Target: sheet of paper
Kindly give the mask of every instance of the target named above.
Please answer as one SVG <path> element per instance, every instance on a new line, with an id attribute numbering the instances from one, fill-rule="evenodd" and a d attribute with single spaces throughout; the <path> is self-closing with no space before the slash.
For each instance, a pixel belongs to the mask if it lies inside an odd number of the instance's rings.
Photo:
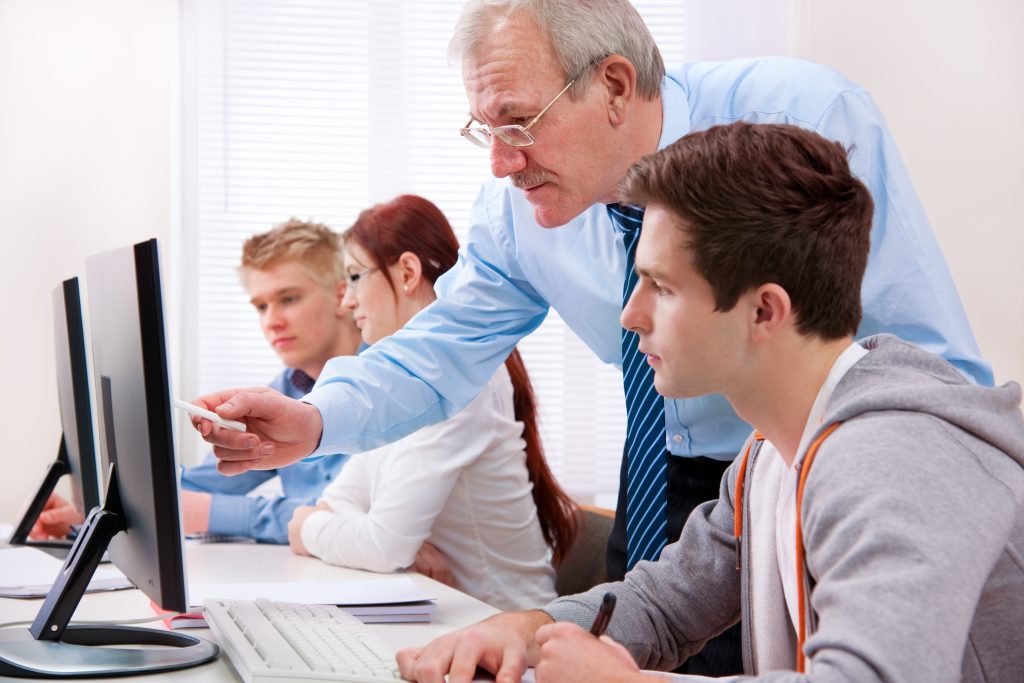
<path id="1" fill-rule="evenodd" d="M 273 601 L 314 604 L 357 605 L 388 604 L 435 600 L 436 598 L 418 587 L 412 580 L 406 577 L 310 582 L 248 582 L 214 583 L 189 582 L 189 604 L 195 606 L 201 606 L 205 600 L 210 598 L 251 600 L 265 598 Z"/>
<path id="2" fill-rule="evenodd" d="M 0 549 L 0 597 L 41 597 L 47 595 L 64 562 L 40 550 L 30 547 L 14 546 Z M 133 587 L 121 571 L 111 565 L 99 565 L 87 591 L 110 590 Z"/>

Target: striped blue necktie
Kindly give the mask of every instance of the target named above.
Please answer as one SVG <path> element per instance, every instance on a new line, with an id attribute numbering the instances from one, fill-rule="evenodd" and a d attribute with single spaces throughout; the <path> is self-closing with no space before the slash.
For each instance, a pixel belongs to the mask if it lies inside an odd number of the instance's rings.
<path id="1" fill-rule="evenodd" d="M 666 510 L 667 503 L 666 450 L 664 399 L 655 391 L 652 368 L 638 349 L 638 334 L 622 328 L 623 376 L 628 428 L 626 437 L 627 469 L 627 502 L 626 519 L 627 541 L 627 571 L 641 560 L 656 560 L 667 541 Z M 623 300 L 624 307 L 638 280 L 634 267 L 636 247 L 639 239 L 644 210 L 629 205 L 611 204 L 607 208 L 612 221 L 624 229 L 624 242 L 627 256 Z"/>

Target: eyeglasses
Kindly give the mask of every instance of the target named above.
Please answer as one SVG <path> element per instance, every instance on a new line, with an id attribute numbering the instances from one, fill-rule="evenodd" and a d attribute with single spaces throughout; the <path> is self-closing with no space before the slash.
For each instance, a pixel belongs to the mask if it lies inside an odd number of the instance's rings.
<path id="1" fill-rule="evenodd" d="M 524 127 L 518 124 L 505 125 L 492 128 L 486 124 L 476 127 L 470 127 L 475 118 L 470 118 L 465 127 L 460 129 L 460 134 L 472 143 L 484 148 L 490 148 L 494 136 L 507 145 L 515 147 L 523 147 L 531 145 L 535 142 L 535 138 L 529 131 L 540 119 L 573 84 L 576 78 L 568 82 L 546 107 Z"/>
<path id="2" fill-rule="evenodd" d="M 380 269 L 377 267 L 371 267 L 357 273 L 351 274 L 347 274 L 345 278 L 348 284 L 349 289 L 354 292 L 358 287 L 360 281 Z"/>

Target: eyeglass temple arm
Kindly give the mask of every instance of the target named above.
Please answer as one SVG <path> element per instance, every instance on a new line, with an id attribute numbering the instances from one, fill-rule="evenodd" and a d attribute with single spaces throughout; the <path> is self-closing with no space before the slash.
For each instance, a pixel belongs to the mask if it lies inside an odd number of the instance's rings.
<path id="1" fill-rule="evenodd" d="M 550 101 L 548 105 L 525 126 L 524 130 L 528 131 L 544 114 L 549 109 L 555 104 L 558 100 L 574 83 L 576 79 L 573 79 L 568 82 L 558 94 Z"/>

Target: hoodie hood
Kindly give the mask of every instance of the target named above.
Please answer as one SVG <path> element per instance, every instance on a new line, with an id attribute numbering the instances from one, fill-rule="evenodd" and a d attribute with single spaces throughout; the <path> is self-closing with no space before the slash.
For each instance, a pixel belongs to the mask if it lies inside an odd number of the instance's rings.
<path id="1" fill-rule="evenodd" d="M 877 335 L 858 342 L 870 352 L 854 365 L 838 384 L 827 409 L 823 427 L 835 422 L 844 422 L 869 412 L 892 411 L 909 411 L 932 415 L 1003 451 L 1024 468 L 1024 417 L 1021 412 L 1021 387 L 1014 381 L 995 388 L 977 386 L 966 379 L 944 359 L 890 335 Z"/>

